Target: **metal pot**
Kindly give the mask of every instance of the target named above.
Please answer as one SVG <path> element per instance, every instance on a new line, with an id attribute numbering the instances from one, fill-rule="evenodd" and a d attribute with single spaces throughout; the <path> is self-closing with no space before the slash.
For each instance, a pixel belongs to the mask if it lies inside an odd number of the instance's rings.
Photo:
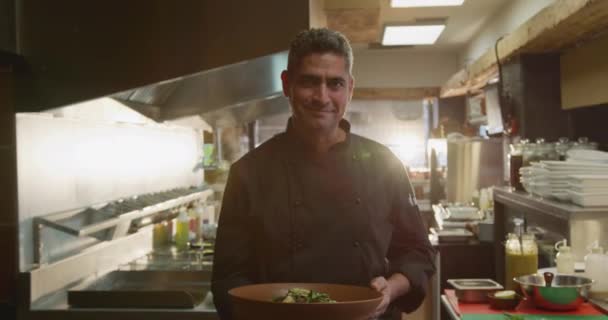
<path id="1" fill-rule="evenodd" d="M 514 278 L 514 281 L 520 285 L 523 293 L 537 308 L 560 311 L 577 309 L 587 296 L 588 291 L 594 281 L 584 277 L 572 275 L 560 275 L 554 276 L 553 273 L 547 272 L 543 275 L 533 274 Z"/>

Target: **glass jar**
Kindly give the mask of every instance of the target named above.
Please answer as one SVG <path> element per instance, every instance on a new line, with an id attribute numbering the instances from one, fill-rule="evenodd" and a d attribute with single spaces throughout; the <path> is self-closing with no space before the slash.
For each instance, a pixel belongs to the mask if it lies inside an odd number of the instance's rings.
<path id="1" fill-rule="evenodd" d="M 586 137 L 579 137 L 576 143 L 575 141 L 571 149 L 578 149 L 593 150 L 597 150 L 598 148 L 598 143 L 596 142 L 590 142 L 588 138 Z"/>
<path id="2" fill-rule="evenodd" d="M 558 155 L 556 151 L 555 150 L 555 144 L 553 143 L 545 142 L 545 140 L 541 138 L 537 140 L 537 144 L 535 152 L 535 155 L 538 160 L 536 161 L 549 160 L 558 160 Z"/>
<path id="3" fill-rule="evenodd" d="M 536 141 L 534 149 L 532 153 L 532 160 L 530 160 L 530 162 L 537 161 L 546 160 L 548 149 L 544 139 L 539 137 Z"/>
<path id="4" fill-rule="evenodd" d="M 534 143 L 530 143 L 529 140 L 524 139 L 520 142 L 522 146 L 522 166 L 530 166 L 530 160 L 533 160 L 534 153 L 535 151 L 535 147 L 536 147 Z"/>
<path id="5" fill-rule="evenodd" d="M 557 155 L 557 160 L 564 161 L 566 160 L 567 156 L 567 152 L 570 148 L 571 147 L 571 143 L 567 137 L 560 137 L 556 143 L 555 144 L 555 148 L 554 148 Z"/>
<path id="6" fill-rule="evenodd" d="M 505 288 L 508 290 L 513 290 L 517 288 L 517 284 L 512 280 L 517 277 L 536 273 L 538 269 L 538 247 L 535 240 L 534 235 L 530 233 L 526 233 L 521 236 L 521 242 L 517 234 L 510 233 L 505 244 Z"/>
<path id="7" fill-rule="evenodd" d="M 523 145 L 520 143 L 516 144 L 510 144 L 510 151 L 508 156 L 509 160 L 510 186 L 516 190 L 523 191 L 524 189 L 521 183 L 519 171 L 523 164 L 523 155 L 522 153 L 523 149 Z"/>

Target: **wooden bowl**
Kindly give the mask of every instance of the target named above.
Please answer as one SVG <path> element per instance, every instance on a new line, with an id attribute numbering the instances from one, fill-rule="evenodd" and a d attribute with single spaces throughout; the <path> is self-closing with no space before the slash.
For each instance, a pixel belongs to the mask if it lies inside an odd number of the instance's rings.
<path id="1" fill-rule="evenodd" d="M 232 300 L 235 319 L 240 320 L 248 319 L 307 320 L 367 320 L 373 313 L 382 300 L 382 294 L 371 288 L 347 285 L 312 283 L 268 283 L 243 286 L 233 289 L 228 292 Z M 273 302 L 273 298 L 284 296 L 290 288 L 303 288 L 329 294 L 330 298 L 337 301 L 336 303 L 285 303 Z"/>

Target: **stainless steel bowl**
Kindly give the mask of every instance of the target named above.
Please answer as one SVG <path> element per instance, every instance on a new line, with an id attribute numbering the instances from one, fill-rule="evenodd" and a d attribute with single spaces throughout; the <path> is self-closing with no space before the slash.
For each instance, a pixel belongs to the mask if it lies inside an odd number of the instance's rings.
<path id="1" fill-rule="evenodd" d="M 520 284 L 522 291 L 528 300 L 532 301 L 534 305 L 538 308 L 563 311 L 564 310 L 572 310 L 578 308 L 587 296 L 588 291 L 594 280 L 584 277 L 572 275 L 559 275 L 553 276 L 553 274 L 543 276 L 543 275 L 534 274 L 514 278 L 514 281 Z"/>

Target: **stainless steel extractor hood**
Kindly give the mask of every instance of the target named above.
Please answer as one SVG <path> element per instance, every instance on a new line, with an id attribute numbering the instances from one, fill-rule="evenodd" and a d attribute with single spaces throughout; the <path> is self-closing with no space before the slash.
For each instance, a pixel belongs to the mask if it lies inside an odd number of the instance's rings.
<path id="1" fill-rule="evenodd" d="M 248 122 L 261 117 L 289 111 L 288 102 L 282 94 L 280 74 L 287 66 L 287 52 L 280 52 L 261 57 L 171 80 L 146 86 L 112 95 L 113 98 L 143 113 L 149 113 L 150 108 L 155 109 L 155 120 L 161 121 L 194 115 L 200 115 L 211 125 L 215 127 L 226 127 Z"/>

